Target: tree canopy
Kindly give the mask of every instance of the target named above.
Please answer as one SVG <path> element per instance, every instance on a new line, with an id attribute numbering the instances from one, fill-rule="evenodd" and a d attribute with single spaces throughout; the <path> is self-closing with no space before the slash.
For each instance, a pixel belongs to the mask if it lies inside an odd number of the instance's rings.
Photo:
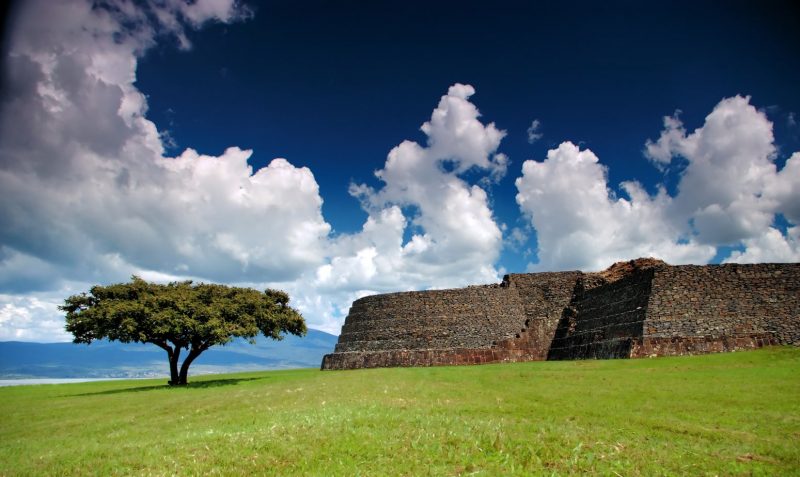
<path id="1" fill-rule="evenodd" d="M 95 340 L 105 339 L 123 342 L 151 343 L 167 351 L 170 367 L 172 385 L 187 384 L 188 368 L 197 357 L 212 346 L 228 343 L 235 338 L 247 338 L 252 344 L 258 334 L 277 340 L 283 339 L 282 332 L 303 336 L 307 329 L 302 315 L 289 305 L 289 296 L 283 291 L 268 289 L 262 292 L 253 289 L 214 284 L 195 284 L 191 281 L 175 282 L 164 284 L 151 283 L 133 275 L 131 282 L 93 287 L 89 292 L 68 297 L 60 309 L 66 312 L 66 330 L 73 334 L 75 343 L 90 343 Z M 189 353 L 178 368 L 179 357 L 183 348 Z"/>

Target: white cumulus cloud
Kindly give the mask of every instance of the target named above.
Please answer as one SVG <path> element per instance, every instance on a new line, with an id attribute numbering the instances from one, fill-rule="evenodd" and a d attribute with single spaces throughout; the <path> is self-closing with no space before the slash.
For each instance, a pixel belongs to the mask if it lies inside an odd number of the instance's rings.
<path id="1" fill-rule="evenodd" d="M 370 288 L 384 290 L 455 286 L 478 281 L 491 281 L 499 279 L 495 266 L 502 244 L 502 234 L 489 209 L 487 192 L 478 183 L 470 184 L 460 176 L 467 171 L 482 171 L 485 177 L 496 178 L 505 174 L 508 158 L 496 151 L 505 133 L 497 129 L 492 122 L 485 126 L 479 119 L 479 111 L 468 99 L 475 91 L 472 86 L 456 84 L 443 96 L 428 121 L 420 129 L 429 137 L 426 146 L 406 140 L 390 151 L 384 167 L 375 174 L 384 184 L 378 191 L 365 185 L 351 185 L 351 193 L 360 199 L 370 216 L 359 234 L 342 236 L 333 243 L 333 259 L 317 271 L 316 281 L 320 287 L 336 286 L 351 289 Z M 408 226 L 414 227 L 410 239 L 404 242 L 404 234 Z"/>
<path id="2" fill-rule="evenodd" d="M 621 188 L 629 198 L 617 197 L 608 187 L 606 169 L 591 150 L 582 150 L 570 142 L 564 142 L 556 149 L 550 150 L 544 162 L 524 161 L 522 175 L 516 182 L 518 190 L 517 200 L 522 210 L 529 218 L 537 233 L 539 262 L 534 270 L 573 269 L 599 270 L 616 261 L 643 256 L 658 256 L 672 263 L 688 263 L 705 262 L 714 256 L 714 248 L 700 245 L 683 234 L 679 228 L 673 227 L 665 214 L 671 200 L 663 189 L 656 197 L 649 197 L 639 183 L 626 181 Z"/>
<path id="3" fill-rule="evenodd" d="M 157 38 L 123 26 L 125 21 L 142 22 L 143 10 L 125 2 L 110 2 L 103 8 L 93 8 L 86 1 L 27 3 L 13 32 L 9 56 L 10 90 L 2 104 L 0 164 L 0 187 L 6 200 L 0 214 L 3 255 L 0 265 L 0 282 L 9 283 L 20 273 L 19 264 L 43 261 L 46 266 L 29 266 L 24 274 L 41 287 L 54 286 L 47 281 L 124 278 L 132 268 L 178 274 L 188 273 L 214 280 L 271 279 L 297 278 L 305 269 L 316 267 L 324 257 L 324 241 L 331 227 L 322 219 L 319 189 L 310 170 L 296 167 L 279 158 L 255 173 L 247 162 L 253 151 L 230 147 L 220 157 L 203 155 L 189 149 L 177 157 L 166 157 L 156 126 L 146 118 L 147 101 L 134 85 L 137 56 Z M 240 16 L 233 2 L 203 1 L 190 4 L 181 1 L 151 4 L 149 8 L 172 33 L 181 32 L 183 19 L 197 26 L 208 20 L 230 21 Z M 58 15 L 40 15 L 45 7 L 56 9 Z"/>
<path id="4" fill-rule="evenodd" d="M 0 341 L 34 341 L 42 339 L 60 341 L 67 341 L 70 337 L 64 329 L 64 320 L 57 308 L 59 301 L 51 296 L 49 300 L 34 296 L 20 296 L 0 294 Z"/>
<path id="5" fill-rule="evenodd" d="M 506 173 L 509 159 L 496 151 L 505 132 L 480 121 L 478 109 L 468 100 L 475 92 L 470 85 L 454 84 L 421 128 L 429 140 L 424 146 L 406 140 L 392 151 L 378 177 L 385 184 L 377 192 L 366 186 L 351 186 L 370 214 L 360 233 L 332 237 L 321 211 L 322 199 L 313 172 L 279 157 L 257 171 L 247 163 L 254 152 L 233 146 L 217 157 L 189 149 L 172 158 L 164 154 L 164 135 L 147 116 L 147 99 L 135 86 L 138 58 L 159 41 L 174 39 L 180 48 L 191 48 L 185 32 L 211 21 L 228 22 L 247 18 L 250 13 L 233 0 L 133 2 L 118 0 L 94 4 L 84 0 L 36 0 L 22 4 L 11 32 L 8 53 L 3 59 L 7 77 L 0 106 L 0 224 L 0 306 L 3 310 L 0 337 L 34 340 L 64 339 L 63 319 L 53 298 L 86 290 L 93 284 L 124 281 L 133 273 L 158 281 L 188 278 L 260 287 L 275 286 L 287 289 L 312 326 L 336 333 L 353 298 L 380 291 L 451 286 L 498 279 L 497 262 L 502 242 L 483 187 L 499 181 Z M 480 183 L 470 183 L 461 177 L 467 172 Z"/>
<path id="6" fill-rule="evenodd" d="M 794 153 L 779 172 L 775 163 L 776 153 L 771 123 L 764 114 L 751 105 L 749 97 L 736 96 L 722 100 L 706 118 L 703 126 L 688 134 L 677 114 L 664 119 L 664 129 L 657 141 L 647 141 L 644 154 L 661 170 L 673 166 L 673 158 L 680 156 L 686 160 L 675 196 L 670 196 L 662 186 L 655 195 L 650 195 L 635 181 L 620 184 L 621 197 L 609 189 L 605 167 L 593 153 L 566 142 L 549 152 L 546 161 L 525 161 L 522 176 L 517 181 L 517 201 L 537 232 L 540 261 L 533 269 L 577 268 L 599 269 L 619 260 L 652 255 L 672 263 L 706 263 L 714 257 L 721 246 L 744 246 L 744 251 L 733 253 L 727 260 L 740 262 L 797 260 L 796 228 L 790 228 L 785 235 L 773 226 L 778 213 L 796 226 L 800 218 L 800 154 Z"/>
<path id="7" fill-rule="evenodd" d="M 253 152 L 230 146 L 221 156 L 203 155 L 189 148 L 177 157 L 166 157 L 157 126 L 146 118 L 147 100 L 135 86 L 137 58 L 161 38 L 176 38 L 186 48 L 185 28 L 197 28 L 209 21 L 230 22 L 247 16 L 248 12 L 230 0 L 147 2 L 139 4 L 121 0 L 97 4 L 76 0 L 24 2 L 13 26 L 5 59 L 6 78 L 0 112 L 0 183 L 3 205 L 0 209 L 0 291 L 18 295 L 4 295 L 3 335 L 18 333 L 24 338 L 48 338 L 49 328 L 36 328 L 32 323 L 46 311 L 48 323 L 60 320 L 54 306 L 39 308 L 36 302 L 6 298 L 33 292 L 125 280 L 133 273 L 169 277 L 192 277 L 221 282 L 260 282 L 293 280 L 324 262 L 330 226 L 323 220 L 318 186 L 311 171 L 278 158 L 256 172 L 247 162 Z"/>
<path id="8" fill-rule="evenodd" d="M 800 262 L 800 226 L 796 226 L 788 228 L 785 235 L 775 228 L 769 226 L 760 236 L 743 240 L 744 251 L 735 251 L 724 261 L 728 263 L 752 263 L 775 262 L 781 263 L 786 262 Z"/>

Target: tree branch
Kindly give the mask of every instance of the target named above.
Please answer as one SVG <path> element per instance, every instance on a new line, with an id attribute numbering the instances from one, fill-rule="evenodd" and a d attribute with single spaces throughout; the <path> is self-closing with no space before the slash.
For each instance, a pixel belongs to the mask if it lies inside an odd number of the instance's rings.
<path id="1" fill-rule="evenodd" d="M 166 342 L 167 341 L 153 340 L 148 340 L 144 342 L 146 343 L 150 343 L 155 345 L 163 349 L 169 353 L 171 354 L 173 352 L 173 348 L 169 346 Z"/>

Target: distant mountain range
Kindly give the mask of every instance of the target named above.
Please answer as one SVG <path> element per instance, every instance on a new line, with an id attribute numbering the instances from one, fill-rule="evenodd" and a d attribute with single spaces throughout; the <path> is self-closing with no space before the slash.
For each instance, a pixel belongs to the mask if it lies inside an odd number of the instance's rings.
<path id="1" fill-rule="evenodd" d="M 103 340 L 88 344 L 61 343 L 0 342 L 0 379 L 29 378 L 105 378 L 122 377 L 127 378 L 168 376 L 167 356 L 163 350 L 151 344 L 125 344 Z M 224 346 L 213 347 L 198 357 L 191 366 L 189 375 L 268 369 L 277 369 L 319 367 L 324 354 L 332 353 L 338 337 L 318 330 L 309 329 L 305 337 L 288 336 L 281 341 L 275 341 L 260 336 L 253 346 L 245 340 L 236 340 Z"/>

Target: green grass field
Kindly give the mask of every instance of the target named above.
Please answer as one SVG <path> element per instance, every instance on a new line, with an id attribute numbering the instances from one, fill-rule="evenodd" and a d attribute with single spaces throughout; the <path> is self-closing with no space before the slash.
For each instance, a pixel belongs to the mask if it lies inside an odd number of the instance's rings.
<path id="1" fill-rule="evenodd" d="M 167 388 L 163 380 L 127 381 L 0 388 L 0 475 L 213 475 L 485 475 L 800 475 L 800 349 L 784 347 L 747 352 L 690 357 L 626 360 L 523 363 L 461 367 L 387 369 L 329 372 L 302 370 L 196 377 L 187 388 Z"/>

